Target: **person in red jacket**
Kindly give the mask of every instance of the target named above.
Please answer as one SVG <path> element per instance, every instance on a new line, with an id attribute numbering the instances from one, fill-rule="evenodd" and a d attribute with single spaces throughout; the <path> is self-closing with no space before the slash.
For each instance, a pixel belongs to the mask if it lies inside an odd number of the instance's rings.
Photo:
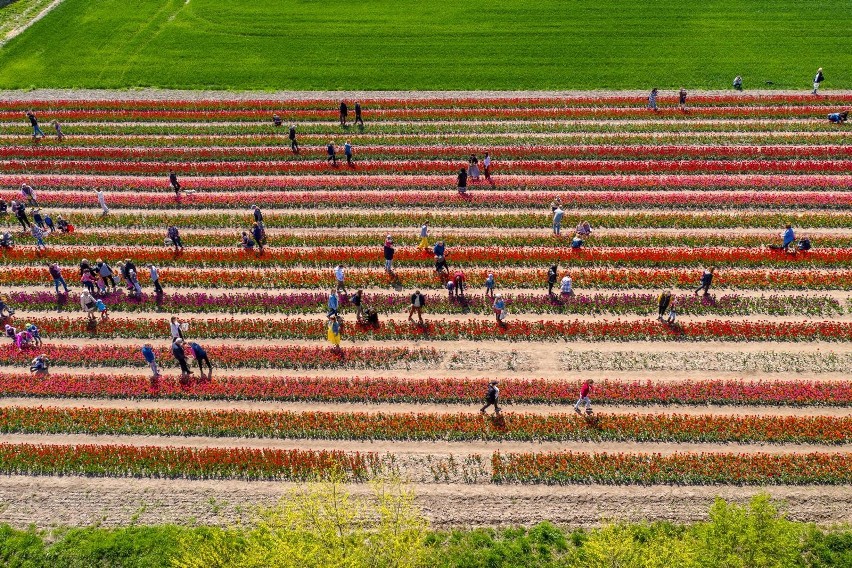
<path id="1" fill-rule="evenodd" d="M 585 405 L 586 414 L 592 414 L 592 409 L 590 397 L 591 389 L 594 381 L 590 379 L 582 383 L 580 394 L 580 397 L 574 407 L 574 411 L 579 414 L 581 413 L 580 407 Z"/>

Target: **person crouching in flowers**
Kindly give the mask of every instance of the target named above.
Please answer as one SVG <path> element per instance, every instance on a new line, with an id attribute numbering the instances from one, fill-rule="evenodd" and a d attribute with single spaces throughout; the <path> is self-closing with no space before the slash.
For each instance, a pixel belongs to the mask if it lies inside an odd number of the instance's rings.
<path id="1" fill-rule="evenodd" d="M 30 372 L 38 374 L 48 374 L 49 360 L 45 354 L 41 354 L 32 360 L 30 368 Z"/>
<path id="2" fill-rule="evenodd" d="M 327 323 L 327 335 L 328 341 L 332 344 L 335 349 L 340 349 L 341 333 L 341 324 L 342 322 L 340 317 L 336 315 L 329 315 Z"/>
<path id="3" fill-rule="evenodd" d="M 26 329 L 31 335 L 33 344 L 39 348 L 42 344 L 42 340 L 40 336 L 40 331 L 38 327 L 31 323 L 27 323 L 25 327 Z"/>

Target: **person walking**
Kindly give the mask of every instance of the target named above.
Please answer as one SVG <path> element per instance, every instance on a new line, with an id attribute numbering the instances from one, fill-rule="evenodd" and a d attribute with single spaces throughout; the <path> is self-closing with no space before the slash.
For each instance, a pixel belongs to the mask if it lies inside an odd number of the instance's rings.
<path id="1" fill-rule="evenodd" d="M 556 284 L 558 277 L 558 265 L 552 265 L 548 270 L 547 276 L 548 288 L 548 296 L 553 296 L 553 289 Z"/>
<path id="2" fill-rule="evenodd" d="M 681 86 L 679 93 L 679 102 L 680 110 L 684 111 L 685 112 L 686 111 L 686 107 L 687 91 L 682 87 Z"/>
<path id="3" fill-rule="evenodd" d="M 590 397 L 592 387 L 595 382 L 591 379 L 583 381 L 580 392 L 580 397 L 574 407 L 574 411 L 578 414 L 581 413 L 580 407 L 584 405 L 586 414 L 592 414 L 592 407 Z"/>
<path id="4" fill-rule="evenodd" d="M 45 214 L 43 219 L 44 223 L 48 230 L 52 233 L 55 231 L 55 228 L 52 217 L 51 218 L 50 214 Z"/>
<path id="5" fill-rule="evenodd" d="M 34 189 L 26 183 L 22 183 L 21 188 L 21 197 L 25 200 L 27 205 L 38 206 L 38 204 L 35 193 Z"/>
<path id="6" fill-rule="evenodd" d="M 429 246 L 428 235 L 429 225 L 429 221 L 427 220 L 422 223 L 420 230 L 420 240 L 418 245 L 418 249 L 424 250 L 428 250 Z"/>
<path id="7" fill-rule="evenodd" d="M 700 286 L 695 290 L 694 295 L 698 295 L 699 291 L 703 290 L 705 296 L 709 294 L 709 290 L 712 283 L 715 270 L 715 267 L 711 266 L 703 272 L 700 282 Z"/>
<path id="8" fill-rule="evenodd" d="M 169 170 L 169 182 L 171 186 L 175 193 L 175 196 L 178 197 L 182 187 L 177 178 L 177 176 L 174 170 Z"/>
<path id="9" fill-rule="evenodd" d="M 813 89 L 812 94 L 817 95 L 822 82 L 824 81 L 823 69 L 820 67 L 817 72 L 814 78 L 813 85 Z"/>
<path id="10" fill-rule="evenodd" d="M 653 88 L 650 93 L 648 99 L 648 103 L 647 108 L 654 111 L 654 112 L 658 112 L 658 103 L 657 105 L 658 90 L 657 88 Z"/>
<path id="11" fill-rule="evenodd" d="M 350 299 L 350 300 L 356 311 L 355 312 L 356 322 L 362 321 L 363 317 L 363 290 L 359 289 Z"/>
<path id="12" fill-rule="evenodd" d="M 15 211 L 16 216 L 19 222 L 22 226 L 24 231 L 30 230 L 31 224 L 26 213 L 26 207 L 24 203 L 19 203 L 21 204 L 17 204 Z"/>
<path id="13" fill-rule="evenodd" d="M 435 271 L 439 273 L 443 271 L 449 276 L 449 270 L 446 258 L 446 244 L 442 241 L 438 241 L 433 249 L 433 253 L 435 256 Z"/>
<path id="14" fill-rule="evenodd" d="M 485 281 L 485 296 L 488 297 L 494 298 L 495 278 L 493 273 L 489 272 Z"/>
<path id="15" fill-rule="evenodd" d="M 348 295 L 344 282 L 345 279 L 344 268 L 342 264 L 339 264 L 335 269 L 336 290 L 340 292 L 341 290 L 344 295 Z"/>
<path id="16" fill-rule="evenodd" d="M 62 131 L 60 122 L 57 120 L 53 120 L 51 124 L 52 124 L 55 130 L 57 138 L 57 141 L 61 143 L 64 139 L 64 135 Z"/>
<path id="17" fill-rule="evenodd" d="M 663 291 L 658 297 L 658 321 L 662 321 L 665 314 L 670 304 L 671 304 L 672 296 L 670 291 Z"/>
<path id="18" fill-rule="evenodd" d="M 347 166 L 351 167 L 353 165 L 352 160 L 353 153 L 351 143 L 347 140 L 344 145 L 344 154 L 346 158 Z"/>
<path id="19" fill-rule="evenodd" d="M 169 326 L 171 338 L 173 343 L 180 339 L 183 340 L 183 325 L 176 316 L 172 316 L 170 320 Z"/>
<path id="20" fill-rule="evenodd" d="M 35 114 L 32 110 L 29 110 L 25 113 L 33 129 L 33 140 L 36 140 L 38 138 L 43 138 L 45 135 L 41 130 L 39 126 L 37 118 Z"/>
<path id="21" fill-rule="evenodd" d="M 252 205 L 252 210 L 254 221 L 257 223 L 263 223 L 263 216 L 262 212 L 258 206 L 256 205 Z"/>
<path id="22" fill-rule="evenodd" d="M 102 259 L 98 258 L 96 262 L 96 266 L 99 274 L 104 280 L 106 282 L 110 284 L 114 293 L 116 290 L 116 283 L 114 277 L 114 273 L 111 267 L 105 262 Z"/>
<path id="23" fill-rule="evenodd" d="M 559 236 L 561 231 L 561 223 L 564 215 L 564 211 L 558 205 L 554 212 L 553 221 L 553 233 L 555 236 Z"/>
<path id="24" fill-rule="evenodd" d="M 393 274 L 393 260 L 395 252 L 392 240 L 387 240 L 384 245 L 383 251 L 385 262 L 385 269 L 388 274 Z"/>
<path id="25" fill-rule="evenodd" d="M 178 363 L 182 373 L 181 380 L 185 380 L 190 375 L 194 373 L 188 368 L 186 356 L 184 349 L 184 340 L 179 338 L 174 341 L 171 347 L 172 355 Z"/>
<path id="26" fill-rule="evenodd" d="M 163 294 L 164 291 L 160 283 L 160 278 L 159 274 L 158 269 L 154 264 L 148 264 L 147 267 L 149 270 L 150 275 L 150 279 L 154 287 L 155 294 L 159 295 Z"/>
<path id="27" fill-rule="evenodd" d="M 355 125 L 360 125 L 363 129 L 364 125 L 362 115 L 362 109 L 360 103 L 356 101 L 354 106 L 355 116 Z"/>
<path id="28" fill-rule="evenodd" d="M 491 167 L 492 161 L 489 152 L 485 152 L 483 160 L 483 172 L 485 180 L 490 184 L 492 188 L 495 187 L 495 184 L 491 177 Z"/>
<path id="29" fill-rule="evenodd" d="M 289 131 L 289 135 L 290 145 L 291 149 L 294 154 L 299 154 L 299 147 L 298 142 L 296 136 L 296 124 L 291 124 Z"/>
<path id="30" fill-rule="evenodd" d="M 264 246 L 264 233 L 260 223 L 255 222 L 252 227 L 252 236 L 257 244 L 259 253 L 263 254 Z"/>
<path id="31" fill-rule="evenodd" d="M 339 300 L 338 295 L 336 289 L 332 289 L 329 295 L 327 303 L 328 310 L 326 315 L 333 316 L 338 315 L 339 304 Z"/>
<path id="32" fill-rule="evenodd" d="M 337 166 L 336 156 L 335 151 L 334 142 L 330 141 L 327 146 L 327 157 L 326 161 L 331 162 L 333 167 Z"/>
<path id="33" fill-rule="evenodd" d="M 109 214 L 109 209 L 105 201 L 105 196 L 101 188 L 96 190 L 97 199 L 98 203 L 102 210 L 102 216 L 105 216 Z"/>
<path id="34" fill-rule="evenodd" d="M 480 414 L 485 414 L 487 409 L 491 406 L 494 406 L 495 411 L 495 415 L 499 415 L 501 411 L 498 405 L 499 393 L 498 380 L 491 380 L 489 383 L 485 399 L 485 405 L 480 410 Z"/>
<path id="35" fill-rule="evenodd" d="M 340 126 L 344 126 L 345 128 L 348 114 L 348 107 L 343 99 L 342 101 L 341 99 L 339 107 L 339 116 Z"/>
<path id="36" fill-rule="evenodd" d="M 179 231 L 176 226 L 170 225 L 167 229 L 167 238 L 175 248 L 175 252 L 183 251 L 184 246 L 183 246 Z"/>
<path id="37" fill-rule="evenodd" d="M 206 363 L 208 367 L 209 376 L 213 377 L 212 376 L 212 367 L 207 353 L 198 343 L 194 342 L 190 342 L 189 345 L 197 362 L 199 367 L 199 372 L 203 378 L 204 373 L 203 370 L 202 363 Z"/>
<path id="38" fill-rule="evenodd" d="M 40 229 L 47 230 L 44 220 L 39 209 L 38 208 L 33 210 L 33 221 Z"/>
<path id="39" fill-rule="evenodd" d="M 161 376 L 158 366 L 156 362 L 156 356 L 151 343 L 145 343 L 142 348 L 141 352 L 146 363 L 150 366 L 152 373 L 151 379 L 154 380 Z"/>
<path id="40" fill-rule="evenodd" d="M 497 294 L 492 305 L 495 315 L 497 324 L 504 325 L 506 314 L 506 306 L 501 294 Z"/>
<path id="41" fill-rule="evenodd" d="M 457 176 L 457 190 L 460 195 L 465 195 L 467 191 L 467 185 L 468 173 L 466 168 L 461 168 Z"/>
<path id="42" fill-rule="evenodd" d="M 37 250 L 45 250 L 46 246 L 43 239 L 44 235 L 44 231 L 39 227 L 35 225 L 31 225 L 31 233 L 36 241 Z"/>
<path id="43" fill-rule="evenodd" d="M 53 281 L 57 296 L 59 293 L 59 287 L 61 284 L 63 288 L 66 295 L 70 292 L 65 281 L 61 273 L 61 270 L 57 263 L 47 263 L 48 270 L 50 275 L 53 279 Z"/>
<path id="44" fill-rule="evenodd" d="M 422 315 L 422 310 L 426 303 L 425 298 L 418 289 L 411 296 L 411 303 L 408 316 L 408 321 L 413 321 L 413 317 L 414 313 L 417 313 L 420 326 L 424 323 Z"/>

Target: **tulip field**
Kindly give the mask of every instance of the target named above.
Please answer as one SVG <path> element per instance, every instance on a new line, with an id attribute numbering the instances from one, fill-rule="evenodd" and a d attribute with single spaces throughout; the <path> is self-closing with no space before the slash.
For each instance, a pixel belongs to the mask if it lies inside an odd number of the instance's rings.
<path id="1" fill-rule="evenodd" d="M 0 220 L 16 241 L 1 253 L 0 292 L 15 312 L 4 324 L 38 326 L 44 344 L 19 348 L 7 338 L 0 346 L 0 474 L 0 522 L 22 523 L 230 522 L 247 506 L 271 502 L 296 482 L 341 472 L 355 488 L 378 475 L 397 474 L 411 481 L 428 517 L 438 525 L 527 524 L 545 520 L 586 525 L 610 518 L 696 520 L 717 495 L 741 501 L 762 490 L 785 500 L 792 518 L 827 523 L 852 521 L 852 154 L 847 126 L 828 123 L 826 114 L 852 105 L 852 95 L 691 95 L 685 112 L 666 94 L 657 113 L 645 108 L 644 98 L 618 94 L 525 97 L 475 93 L 408 97 L 373 95 L 360 100 L 366 124 L 339 126 L 336 100 L 316 96 L 199 99 L 27 99 L 25 95 L 0 102 L 0 199 L 22 202 L 21 183 L 32 185 L 37 202 L 26 210 L 69 220 L 74 232 L 46 234 L 43 250 L 10 212 Z M 143 293 L 137 298 L 122 287 L 101 297 L 110 315 L 90 320 L 80 308 L 80 260 L 135 263 Z M 193 375 L 183 379 L 171 351 L 170 317 L 186 323 L 184 337 L 205 347 L 214 368 L 208 376 L 185 349 Z M 347 294 L 338 294 L 342 344 L 330 345 L 326 314 L 338 264 L 344 268 Z M 456 173 L 489 152 L 492 179 L 470 180 L 465 196 L 456 191 Z M 463 271 L 467 288 L 461 296 L 450 293 L 430 247 L 443 240 L 450 275 Z M 268 240 L 263 250 L 242 248 L 241 236 L 255 221 L 252 205 L 261 210 Z M 774 250 L 787 223 L 814 248 L 796 253 Z M 380 320 L 378 326 L 357 321 L 352 296 L 358 289 Z M 489 380 L 499 380 L 501 414 L 480 414 Z M 484 283 L 490 273 L 506 306 L 506 321 L 498 322 Z M 669 324 L 657 319 L 658 295 L 670 290 L 677 319 Z M 574 413 L 581 383 L 592 379 L 592 415 Z M 56 295 L 47 264 L 59 264 L 71 293 Z M 408 319 L 414 290 L 425 295 L 424 323 Z M 35 141 L 23 112 L 33 108 L 48 136 Z M 154 380 L 140 349 L 150 342 L 163 374 Z M 29 362 L 41 353 L 51 361 L 49 375 L 29 373 Z M 587 220 L 593 229 L 580 248 L 570 246 L 577 226 Z M 558 198 L 564 211 L 560 235 L 554 235 L 551 203 Z M 165 242 L 167 226 L 178 227 L 185 247 L 179 251 Z M 709 294 L 695 293 L 705 268 L 716 269 Z M 383 245 L 389 235 L 395 248 L 392 273 L 385 271 Z M 157 265 L 164 294 L 155 295 L 147 264 Z M 286 130 L 295 123 L 301 151 L 292 152 Z M 554 294 L 548 294 L 547 271 L 558 265 Z M 185 191 L 176 196 L 167 177 L 172 169 Z M 428 221 L 429 250 L 419 247 L 421 226 Z M 337 147 L 337 166 L 325 161 L 329 142 Z M 570 276 L 574 295 L 560 294 L 562 277 Z M 52 119 L 62 123 L 62 141 L 49 130 Z M 109 212 L 102 214 L 95 192 L 102 189 Z M 347 140 L 354 150 L 351 166 L 342 155 Z"/>

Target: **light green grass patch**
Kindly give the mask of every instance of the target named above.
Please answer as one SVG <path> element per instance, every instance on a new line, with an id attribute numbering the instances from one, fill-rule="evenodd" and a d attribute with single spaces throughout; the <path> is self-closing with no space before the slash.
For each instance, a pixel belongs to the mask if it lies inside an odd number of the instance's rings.
<path id="1" fill-rule="evenodd" d="M 729 88 L 734 75 L 743 75 L 746 89 L 771 87 L 808 90 L 817 66 L 825 67 L 826 88 L 852 88 L 852 40 L 848 0 L 707 0 L 702 2 L 629 0 L 502 0 L 363 0 L 359 2 L 335 0 L 67 0 L 0 51 L 0 88 L 57 87 L 121 88 L 144 87 L 293 90 L 414 89 L 482 90 L 545 89 Z"/>

